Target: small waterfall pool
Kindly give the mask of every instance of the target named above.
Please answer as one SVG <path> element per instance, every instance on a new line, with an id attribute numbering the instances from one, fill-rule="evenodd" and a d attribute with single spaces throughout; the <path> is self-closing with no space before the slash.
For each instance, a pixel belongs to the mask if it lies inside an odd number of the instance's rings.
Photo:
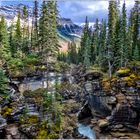
<path id="1" fill-rule="evenodd" d="M 96 138 L 94 131 L 90 128 L 91 127 L 87 125 L 87 126 L 83 124 L 78 124 L 78 132 L 83 135 L 89 138 L 90 139 L 96 139 Z"/>

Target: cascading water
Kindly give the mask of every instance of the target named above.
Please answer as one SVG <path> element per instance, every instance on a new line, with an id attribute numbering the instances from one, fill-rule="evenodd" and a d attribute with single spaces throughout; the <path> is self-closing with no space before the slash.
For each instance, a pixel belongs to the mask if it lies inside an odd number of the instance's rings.
<path id="1" fill-rule="evenodd" d="M 89 138 L 90 139 L 96 139 L 95 133 L 94 132 L 90 127 L 90 126 L 82 124 L 78 124 L 78 132 L 83 135 Z"/>

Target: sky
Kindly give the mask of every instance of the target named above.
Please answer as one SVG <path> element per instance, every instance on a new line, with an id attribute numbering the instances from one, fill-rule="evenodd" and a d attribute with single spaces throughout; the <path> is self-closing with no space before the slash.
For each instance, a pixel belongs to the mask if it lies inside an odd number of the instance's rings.
<path id="1" fill-rule="evenodd" d="M 61 17 L 69 18 L 75 23 L 79 24 L 84 23 L 86 15 L 88 18 L 89 22 L 95 22 L 96 18 L 100 19 L 99 20 L 103 19 L 107 19 L 108 13 L 108 3 L 110 3 L 106 0 L 84 0 L 86 1 L 80 0 L 58 0 L 58 9 Z M 33 4 L 33 0 L 0 0 L 0 5 L 11 4 L 23 3 L 24 4 L 31 5 Z M 125 1 L 127 9 L 128 14 L 130 10 L 134 5 L 134 0 L 125 0 Z M 121 7 L 124 1 L 124 0 L 120 0 L 120 7 Z"/>

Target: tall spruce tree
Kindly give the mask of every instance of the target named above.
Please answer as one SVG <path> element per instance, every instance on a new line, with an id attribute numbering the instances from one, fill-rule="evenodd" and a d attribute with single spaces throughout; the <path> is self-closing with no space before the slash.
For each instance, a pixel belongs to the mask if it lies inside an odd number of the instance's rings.
<path id="1" fill-rule="evenodd" d="M 2 16 L 0 20 L 0 59 L 3 64 L 7 62 L 11 57 L 10 49 L 9 40 L 8 34 L 7 31 L 7 25 L 4 17 Z"/>
<path id="2" fill-rule="evenodd" d="M 40 43 L 42 50 L 43 58 L 46 59 L 50 56 L 54 56 L 53 57 L 57 54 L 58 50 L 58 46 L 57 33 L 57 19 L 56 2 L 54 1 L 49 1 L 48 0 L 47 5 L 45 1 L 43 1 L 42 11 L 42 15 L 40 21 Z"/>
<path id="3" fill-rule="evenodd" d="M 122 66 L 126 66 L 126 65 L 128 61 L 128 56 L 129 58 L 128 53 L 129 55 L 128 50 L 127 41 L 126 37 L 127 29 L 127 22 L 126 18 L 127 18 L 126 14 L 126 10 L 125 1 L 122 8 L 121 26 L 121 32 L 120 30 L 122 42 L 120 43 L 122 43 L 120 47 L 121 47 L 121 64 L 120 62 L 121 66 L 120 64 L 121 68 Z"/>
<path id="4" fill-rule="evenodd" d="M 106 40 L 107 42 L 106 37 L 106 21 L 102 19 L 101 27 L 100 31 L 99 40 L 99 47 L 98 58 L 96 59 L 99 66 L 102 67 L 103 66 L 104 67 L 105 62 L 106 48 Z"/>
<path id="5" fill-rule="evenodd" d="M 29 52 L 29 33 L 28 20 L 28 13 L 29 15 L 27 7 L 25 5 L 23 8 L 23 15 L 22 13 L 23 21 L 24 21 L 23 28 L 22 33 L 23 31 L 22 36 L 22 42 L 23 40 L 22 45 L 22 51 L 26 54 L 30 53 Z"/>
<path id="6" fill-rule="evenodd" d="M 21 15 L 19 11 L 18 15 L 17 20 L 15 27 L 15 31 L 14 40 L 14 45 L 16 49 L 16 50 L 20 50 L 21 52 L 22 48 L 22 36 L 21 23 Z"/>
<path id="7" fill-rule="evenodd" d="M 87 41 L 89 37 L 89 26 L 88 19 L 86 16 L 85 23 L 83 31 L 83 34 L 81 38 L 81 44 L 80 42 L 81 46 L 79 50 L 79 62 L 82 62 L 83 63 L 85 55 L 84 57 L 84 53 L 87 46 Z"/>
<path id="8" fill-rule="evenodd" d="M 85 25 L 83 30 L 83 34 L 81 40 L 81 46 L 78 52 L 79 60 L 79 62 L 81 62 L 86 66 L 88 67 L 91 63 L 91 30 L 89 28 L 88 18 L 86 16 Z"/>
<path id="9" fill-rule="evenodd" d="M 117 2 L 115 1 L 109 1 L 109 7 L 108 22 L 108 33 L 107 48 L 107 55 L 108 67 L 109 77 L 112 77 L 112 73 L 114 68 L 115 62 L 117 61 L 117 57 L 115 56 L 116 50 L 114 49 L 116 49 L 114 44 L 115 44 L 116 29 L 116 25 L 118 20 L 118 11 Z"/>
<path id="10" fill-rule="evenodd" d="M 135 50 L 136 46 L 138 46 L 139 31 L 140 27 L 140 1 L 135 1 L 135 3 L 133 11 L 133 17 L 134 15 L 133 19 L 134 17 L 133 24 L 133 50 Z M 138 49 L 139 51 L 139 55 L 140 53 L 140 47 Z M 134 51 L 133 52 L 134 54 Z"/>
<path id="11" fill-rule="evenodd" d="M 34 51 L 38 50 L 36 51 L 40 52 L 39 43 L 38 44 L 39 36 L 39 32 L 38 25 L 39 27 L 38 22 L 38 1 L 36 0 L 34 2 L 33 16 L 32 19 L 32 24 L 31 39 L 31 47 Z"/>
<path id="12" fill-rule="evenodd" d="M 100 49 L 99 48 L 99 22 L 97 18 L 96 20 L 95 26 L 94 37 L 94 44 L 93 42 L 94 51 L 95 59 L 98 57 Z"/>
<path id="13" fill-rule="evenodd" d="M 68 63 L 78 64 L 76 63 L 78 63 L 77 60 L 77 53 L 76 46 L 75 42 L 71 42 L 73 43 L 69 43 L 68 46 Z"/>

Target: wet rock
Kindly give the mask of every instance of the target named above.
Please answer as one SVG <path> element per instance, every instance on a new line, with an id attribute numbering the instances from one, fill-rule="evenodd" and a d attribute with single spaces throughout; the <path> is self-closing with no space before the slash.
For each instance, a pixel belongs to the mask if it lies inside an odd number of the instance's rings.
<path id="1" fill-rule="evenodd" d="M 4 129 L 7 124 L 6 119 L 4 119 L 0 114 L 0 130 Z"/>
<path id="2" fill-rule="evenodd" d="M 86 71 L 86 67 L 83 65 L 81 64 L 77 66 L 72 69 L 71 74 L 73 76 L 74 80 L 76 83 L 80 83 L 83 79 L 83 75 L 84 75 Z"/>
<path id="3" fill-rule="evenodd" d="M 85 78 L 85 81 L 90 81 L 102 78 L 103 74 L 99 72 L 95 71 L 96 72 L 92 71 L 94 72 L 89 72 L 82 76 Z"/>
<path id="4" fill-rule="evenodd" d="M 9 124 L 6 128 L 6 139 L 21 139 L 28 138 L 24 136 L 20 133 L 18 129 L 18 125 L 16 124 Z"/>
<path id="5" fill-rule="evenodd" d="M 138 116 L 136 112 L 130 108 L 130 106 L 126 103 L 124 104 L 118 104 L 116 108 L 112 111 L 112 113 L 111 117 L 110 122 L 114 124 L 123 124 L 127 123 L 136 126 L 134 125 L 138 125 Z"/>
<path id="6" fill-rule="evenodd" d="M 78 138 L 83 139 L 86 138 L 81 134 L 79 133 L 78 128 L 74 128 L 74 130 L 72 131 L 74 131 L 72 135 L 74 137 L 72 138 L 80 139 Z"/>
<path id="7" fill-rule="evenodd" d="M 0 115 L 0 139 L 4 139 L 6 135 L 5 129 L 7 125 L 7 123 L 5 119 Z"/>
<path id="8" fill-rule="evenodd" d="M 19 128 L 19 130 L 23 133 L 29 138 L 34 138 L 37 134 L 38 130 L 38 126 L 35 124 L 31 124 L 33 125 L 21 125 Z"/>
<path id="9" fill-rule="evenodd" d="M 82 120 L 86 118 L 92 117 L 91 109 L 89 108 L 88 103 L 89 102 L 86 102 L 79 112 L 78 115 L 78 120 Z"/>
<path id="10" fill-rule="evenodd" d="M 101 129 L 106 127 L 110 124 L 109 123 L 106 119 L 100 119 L 102 120 L 98 120 L 98 124 Z"/>
<path id="11" fill-rule="evenodd" d="M 117 94 L 116 97 L 118 103 L 125 103 L 126 101 L 126 96 L 124 94 L 120 93 L 121 94 Z"/>
<path id="12" fill-rule="evenodd" d="M 107 104 L 106 100 L 105 102 L 106 98 L 107 97 L 103 97 L 96 95 L 90 95 L 89 98 L 88 102 L 90 110 L 91 110 L 93 116 L 98 116 L 99 118 L 99 116 L 103 118 L 104 117 L 106 117 L 110 115 L 111 113 L 111 111 Z"/>
<path id="13" fill-rule="evenodd" d="M 92 93 L 93 91 L 93 87 L 92 82 L 86 82 L 84 85 L 84 87 L 87 93 Z"/>
<path id="14" fill-rule="evenodd" d="M 116 104 L 117 100 L 115 97 L 111 96 L 108 101 L 108 104 L 112 105 L 113 103 L 113 105 Z"/>

